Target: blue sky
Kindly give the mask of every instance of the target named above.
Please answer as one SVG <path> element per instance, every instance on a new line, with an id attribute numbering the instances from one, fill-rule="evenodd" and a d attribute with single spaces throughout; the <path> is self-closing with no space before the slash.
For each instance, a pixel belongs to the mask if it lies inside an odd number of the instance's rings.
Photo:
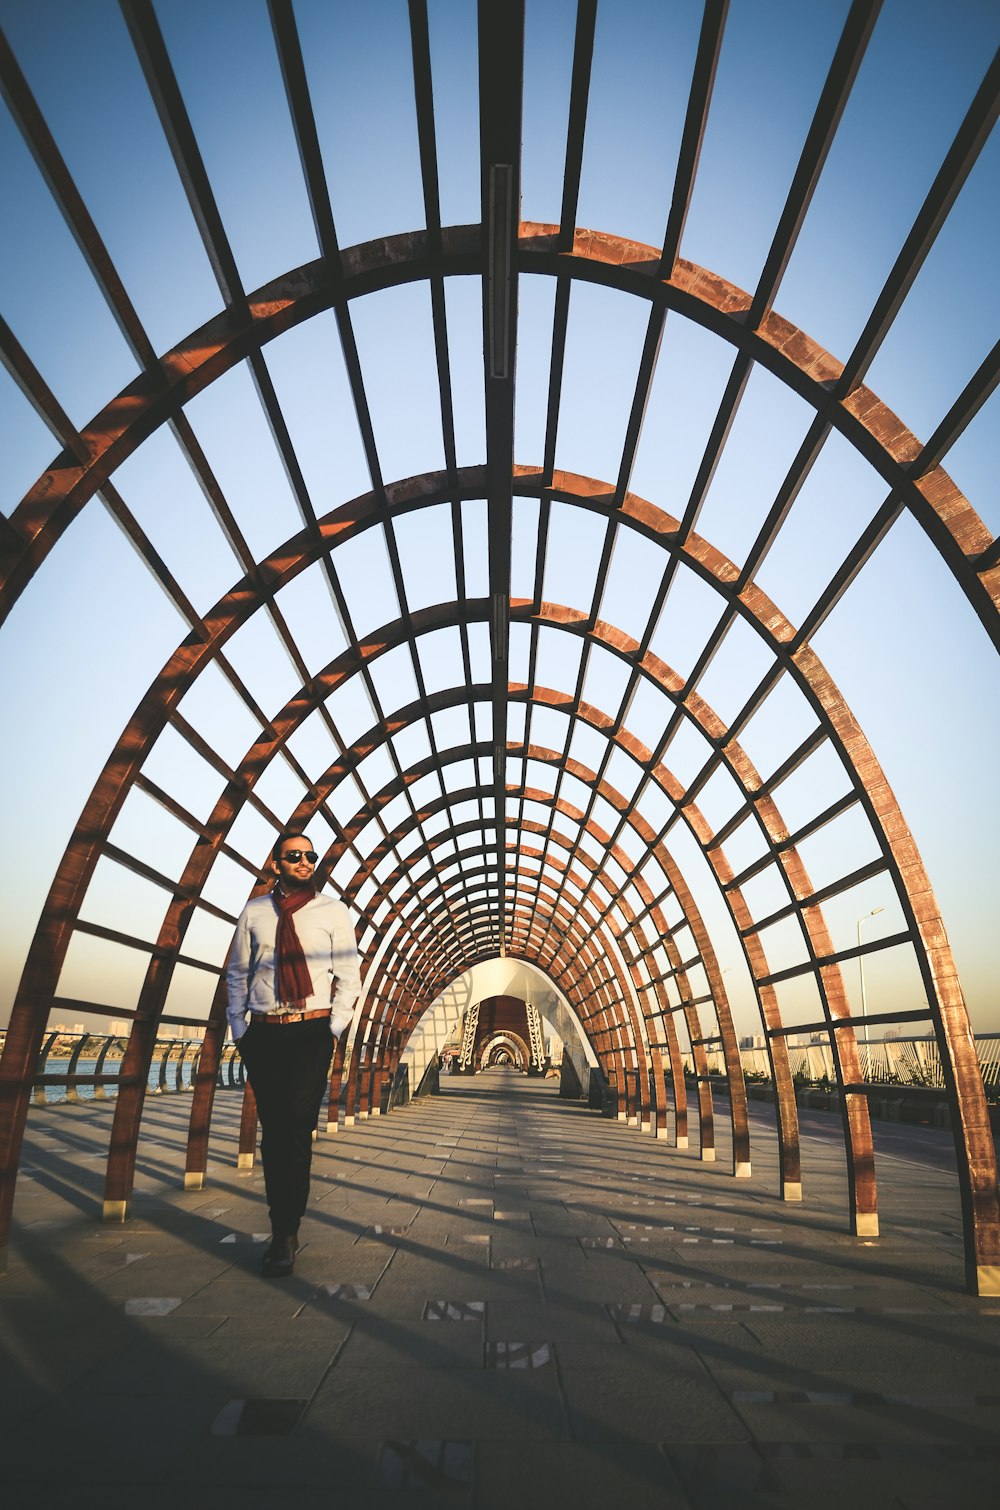
<path id="1" fill-rule="evenodd" d="M 904 514 L 814 642 L 868 736 L 918 841 L 949 930 L 976 1029 L 1000 1032 L 993 940 L 993 869 L 1000 833 L 994 778 L 1000 702 L 995 652 L 965 599 L 922 531 Z M 90 503 L 21 598 L 0 639 L 0 688 L 11 731 L 2 754 L 8 860 L 0 1012 L 5 1012 L 55 867 L 109 749 L 186 628 L 100 503 Z M 988 0 L 888 0 L 775 305 L 840 359 L 848 355 L 998 42 L 1000 17 Z M 157 350 L 174 344 L 218 311 L 219 296 L 118 8 L 109 0 L 0 0 L 0 20 Z M 682 256 L 753 289 L 848 7 L 842 0 L 733 0 Z M 156 9 L 246 286 L 250 289 L 318 255 L 263 0 L 162 0 Z M 423 224 L 405 0 L 296 4 L 339 237 L 344 246 Z M 603 0 L 599 14 L 578 223 L 656 244 L 663 236 L 700 16 L 697 3 Z M 0 230 L 2 312 L 74 423 L 83 426 L 137 370 L 6 110 L 0 108 L 0 195 L 17 209 Z M 868 382 L 921 438 L 930 434 L 995 341 L 1000 303 L 994 263 L 1000 217 L 1000 137 L 994 132 L 869 373 Z M 440 468 L 443 454 L 428 288 L 416 284 L 353 301 L 351 311 L 385 479 Z M 579 286 L 572 295 L 556 465 L 614 481 L 648 312 L 611 290 Z M 332 315 L 321 315 L 270 344 L 265 357 L 319 514 L 370 486 Z M 730 347 L 688 321 L 670 316 L 632 480 L 633 491 L 681 514 L 733 359 Z M 790 619 L 801 619 L 885 497 L 885 484 L 837 435 L 825 447 L 758 579 Z M 187 406 L 188 416 L 257 559 L 298 530 L 298 513 L 248 372 L 238 367 Z M 119 470 L 115 483 L 199 611 L 205 611 L 241 573 L 173 437 L 160 431 Z M 740 562 L 809 424 L 813 411 L 763 370 L 753 373 L 698 530 Z M 528 0 L 521 217 L 558 221 L 575 8 L 561 0 Z M 479 219 L 475 5 L 433 0 L 429 7 L 444 222 Z M 546 278 L 521 279 L 516 460 L 541 464 L 554 291 Z M 459 465 L 484 459 L 479 281 L 456 279 L 447 294 Z M 54 457 L 54 440 L 5 373 L 0 375 L 0 426 L 7 514 Z M 551 600 L 587 608 L 601 542 L 574 511 L 554 509 L 544 593 Z M 447 513 L 399 522 L 410 607 L 454 595 Z M 997 530 L 998 399 L 993 395 L 945 462 L 988 526 Z M 127 1007 L 145 957 L 78 937 L 60 990 Z M 701 582 L 682 571 L 653 644 L 681 673 L 690 668 L 720 610 Z M 162 916 L 163 894 L 103 861 L 83 915 L 148 938 Z M 285 589 L 280 602 L 311 671 L 322 668 L 344 641 L 316 568 Z M 676 849 L 717 940 L 744 1032 L 755 1026 L 749 987 L 732 926 L 696 846 L 678 830 Z M 269 624 L 258 614 L 228 648 L 264 710 L 276 710 L 299 684 Z M 376 532 L 344 550 L 342 578 L 361 633 L 399 612 Z M 640 634 L 661 565 L 623 534 L 601 614 Z M 253 741 L 253 722 L 217 673 L 192 692 L 184 714 L 234 762 Z M 175 875 L 190 839 L 160 808 L 134 793 L 114 842 Z M 147 769 L 180 800 L 204 816 L 220 784 L 170 730 Z M 761 673 L 759 644 L 735 631 L 699 689 L 725 716 Z M 749 729 L 746 744 L 762 772 L 774 768 L 805 728 L 798 694 L 788 688 Z M 902 1005 L 919 986 L 896 950 L 867 962 L 869 1004 Z M 876 882 L 831 907 L 831 923 L 848 941 L 860 914 L 883 905 L 867 936 L 893 931 L 891 901 Z M 538 506 L 525 499 L 515 505 L 513 592 L 531 591 Z M 485 508 L 464 505 L 473 593 L 486 593 Z M 840 778 L 820 764 L 782 799 L 806 817 Z M 867 842 L 848 827 L 815 840 L 809 862 L 818 873 Z M 399 657 L 376 672 L 387 708 L 408 701 L 414 672 Z M 203 915 L 187 951 L 217 961 L 226 948 L 225 925 Z M 201 1016 L 210 976 L 181 971 L 173 1008 Z M 450 683 L 455 643 L 446 636 L 420 649 L 425 675 Z M 246 874 L 219 862 L 211 899 L 238 911 Z M 277 811 L 297 802 L 296 778 L 280 760 L 264 780 Z M 233 833 L 255 861 L 271 842 L 266 823 L 246 812 Z M 615 667 L 595 657 L 585 694 L 600 705 L 617 696 Z M 316 772 L 332 759 L 316 726 L 297 735 L 296 755 Z M 548 677 L 567 679 L 576 646 L 542 638 Z M 344 724 L 360 733 L 372 716 L 352 690 L 342 698 Z M 671 753 L 679 770 L 700 757 L 692 735 Z M 634 715 L 654 731 L 659 711 L 640 697 Z"/>

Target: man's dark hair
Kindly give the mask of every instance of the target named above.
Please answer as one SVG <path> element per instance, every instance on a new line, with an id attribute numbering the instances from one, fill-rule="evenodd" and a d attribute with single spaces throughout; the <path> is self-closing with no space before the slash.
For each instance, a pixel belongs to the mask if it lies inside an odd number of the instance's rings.
<path id="1" fill-rule="evenodd" d="M 276 861 L 280 859 L 283 846 L 291 840 L 297 839 L 308 840 L 308 835 L 298 830 L 289 830 L 280 835 L 272 849 L 272 858 Z"/>

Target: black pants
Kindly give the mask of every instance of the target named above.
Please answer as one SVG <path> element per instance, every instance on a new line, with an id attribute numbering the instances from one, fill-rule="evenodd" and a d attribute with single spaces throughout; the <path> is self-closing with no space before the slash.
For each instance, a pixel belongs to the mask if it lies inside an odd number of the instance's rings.
<path id="1" fill-rule="evenodd" d="M 313 1135 L 328 1079 L 334 1044 L 327 1018 L 278 1026 L 254 1024 L 253 1019 L 238 1045 L 256 1101 L 261 1129 L 261 1154 L 272 1232 L 280 1236 L 296 1234 L 308 1201 Z"/>

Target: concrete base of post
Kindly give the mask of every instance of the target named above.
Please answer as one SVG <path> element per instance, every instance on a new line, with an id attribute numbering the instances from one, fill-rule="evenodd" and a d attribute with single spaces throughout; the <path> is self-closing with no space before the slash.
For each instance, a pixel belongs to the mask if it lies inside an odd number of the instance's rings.
<path id="1" fill-rule="evenodd" d="M 1000 1265 L 978 1265 L 975 1272 L 976 1286 L 974 1293 L 984 1297 L 993 1297 L 1000 1296 Z"/>
<path id="2" fill-rule="evenodd" d="M 204 1188 L 205 1175 L 203 1171 L 185 1171 L 184 1178 L 184 1190 L 200 1190 Z"/>
<path id="3" fill-rule="evenodd" d="M 861 1237 L 877 1237 L 879 1233 L 879 1220 L 877 1212 L 870 1213 L 856 1213 L 854 1225 L 854 1235 Z"/>
<path id="4" fill-rule="evenodd" d="M 250 1153 L 238 1153 L 237 1167 L 238 1171 L 249 1171 L 253 1168 L 254 1162 L 254 1155 L 251 1151 Z"/>
<path id="5" fill-rule="evenodd" d="M 748 1161 L 744 1162 L 737 1162 L 734 1171 L 734 1177 L 738 1179 L 747 1179 L 751 1178 L 751 1163 Z"/>
<path id="6" fill-rule="evenodd" d="M 102 1211 L 102 1220 L 107 1223 L 123 1223 L 126 1219 L 128 1212 L 128 1202 L 124 1200 L 104 1200 Z"/>
<path id="7" fill-rule="evenodd" d="M 801 1182 L 786 1182 L 782 1191 L 782 1199 L 787 1202 L 801 1202 L 802 1198 L 802 1187 Z"/>

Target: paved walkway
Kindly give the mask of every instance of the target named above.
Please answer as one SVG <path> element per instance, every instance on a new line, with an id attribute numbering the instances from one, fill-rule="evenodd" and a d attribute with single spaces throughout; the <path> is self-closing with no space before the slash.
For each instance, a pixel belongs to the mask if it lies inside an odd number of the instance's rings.
<path id="1" fill-rule="evenodd" d="M 220 1094 L 214 1162 L 201 1193 L 176 1188 L 188 1100 L 165 1097 L 148 1105 L 132 1219 L 119 1228 L 97 1223 L 109 1106 L 60 1107 L 32 1112 L 10 1269 L 0 1283 L 0 1322 L 7 1359 L 0 1395 L 5 1434 L 0 1473 L 17 1506 L 188 1507 L 388 1507 L 420 1502 L 462 1506 L 696 1507 L 931 1507 L 995 1503 L 1000 1460 L 1000 1304 L 964 1296 L 955 1183 L 912 1142 L 881 1160 L 883 1237 L 865 1244 L 846 1236 L 843 1156 L 819 1115 L 807 1123 L 806 1205 L 778 1203 L 774 1133 L 756 1120 L 753 1182 L 730 1178 L 721 1118 L 719 1162 L 712 1166 L 557 1097 L 555 1086 L 497 1071 L 446 1085 L 442 1096 L 318 1140 L 304 1247 L 290 1281 L 258 1277 L 265 1217 L 259 1172 L 236 1174 L 237 1097 Z"/>

